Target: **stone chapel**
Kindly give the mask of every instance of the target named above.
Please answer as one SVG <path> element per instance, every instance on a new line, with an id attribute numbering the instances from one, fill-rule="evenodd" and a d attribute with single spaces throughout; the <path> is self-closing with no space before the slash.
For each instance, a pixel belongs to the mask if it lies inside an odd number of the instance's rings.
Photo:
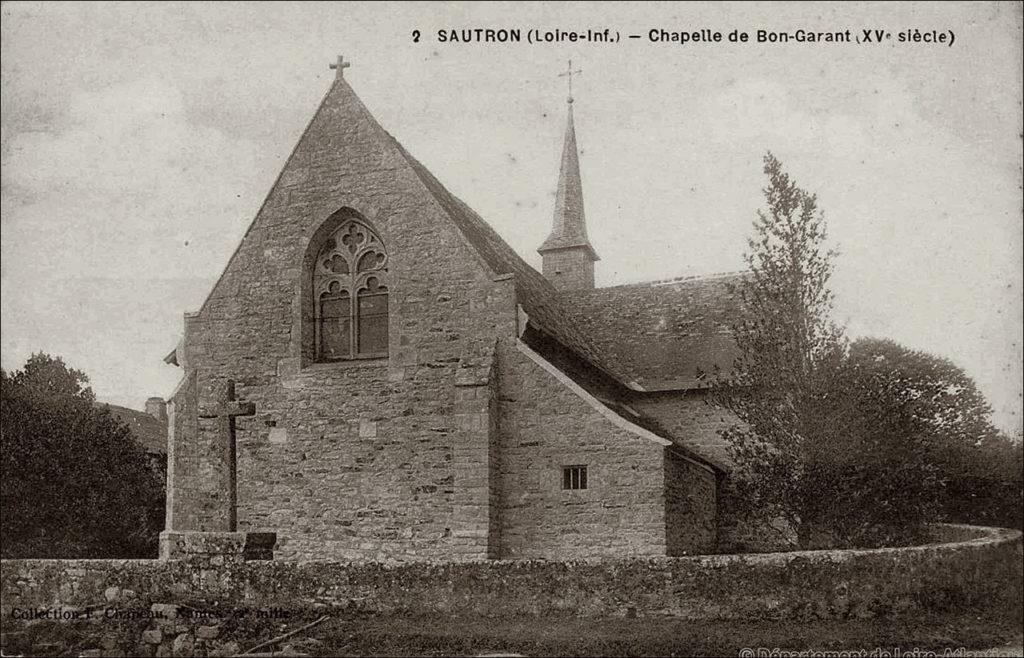
<path id="1" fill-rule="evenodd" d="M 277 560 L 437 560 L 670 556 L 710 552 L 716 544 L 718 487 L 726 461 L 716 430 L 726 421 L 724 412 L 708 403 L 705 375 L 732 362 L 735 348 L 728 327 L 737 307 L 726 275 L 594 288 L 596 253 L 588 238 L 571 94 L 551 231 L 540 247 L 542 273 L 525 263 L 479 215 L 452 194 L 374 119 L 342 75 L 347 64 L 339 60 L 334 81 L 215 286 L 198 312 L 185 314 L 183 339 L 166 360 L 182 368 L 184 377 L 170 399 L 166 527 L 160 546 L 165 559 L 207 537 L 259 537 Z"/>

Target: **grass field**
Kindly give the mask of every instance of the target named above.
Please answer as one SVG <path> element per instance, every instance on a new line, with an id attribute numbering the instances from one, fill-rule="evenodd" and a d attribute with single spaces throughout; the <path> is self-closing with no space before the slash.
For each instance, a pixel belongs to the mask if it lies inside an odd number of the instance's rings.
<path id="1" fill-rule="evenodd" d="M 402 618 L 373 616 L 331 620 L 314 630 L 312 636 L 290 642 L 296 650 L 316 655 L 440 656 L 515 653 L 531 656 L 630 656 L 739 655 L 742 649 L 824 650 L 883 649 L 893 654 L 898 647 L 904 656 L 914 649 L 936 651 L 940 656 L 946 650 L 986 648 L 1020 642 L 1021 620 L 1018 614 L 984 618 L 968 615 L 947 615 L 903 620 L 845 620 L 796 623 L 790 621 L 702 622 L 647 618 L 558 619 L 546 618 L 490 619 L 448 617 Z"/>
<path id="2" fill-rule="evenodd" d="M 1016 641 L 1022 627 L 1019 619 L 979 619 L 968 615 L 896 621 L 853 620 L 802 623 L 784 622 L 694 622 L 664 619 L 461 619 L 455 618 L 338 620 L 317 634 L 324 645 L 307 647 L 333 655 L 471 655 L 485 653 L 516 653 L 532 656 L 633 656 L 738 655 L 741 649 L 774 648 L 790 650 L 887 649 L 901 648 L 904 654 L 913 648 L 941 652 L 947 649 L 993 647 Z"/>
<path id="3" fill-rule="evenodd" d="M 820 651 L 883 650 L 875 655 L 909 656 L 913 650 L 934 651 L 938 655 L 963 655 L 958 649 L 984 649 L 1008 645 L 1021 646 L 1021 614 L 1005 612 L 983 617 L 966 614 L 950 614 L 892 620 L 866 619 L 795 621 L 701 622 L 664 618 L 489 618 L 436 615 L 420 617 L 340 613 L 308 631 L 288 639 L 273 647 L 314 656 L 469 656 L 485 654 L 519 654 L 527 656 L 674 656 L 697 655 L 717 656 L 758 655 L 757 649 L 792 651 Z M 138 638 L 145 623 L 119 625 L 58 622 L 39 622 L 20 628 L 28 645 L 52 647 L 45 655 L 77 655 L 82 648 L 105 646 L 122 650 L 116 655 L 136 655 L 128 638 Z M 323 610 L 306 610 L 282 620 L 223 620 L 221 639 L 234 641 L 242 652 L 313 621 L 323 614 Z M 753 654 L 741 654 L 743 649 L 755 650 Z"/>

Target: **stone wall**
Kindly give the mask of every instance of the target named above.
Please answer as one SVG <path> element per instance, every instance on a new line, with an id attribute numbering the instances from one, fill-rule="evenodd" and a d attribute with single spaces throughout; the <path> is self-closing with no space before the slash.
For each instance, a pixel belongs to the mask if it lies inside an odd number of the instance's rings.
<path id="1" fill-rule="evenodd" d="M 733 462 L 728 454 L 728 445 L 719 432 L 736 422 L 736 418 L 727 410 L 712 404 L 708 390 L 689 390 L 652 393 L 634 393 L 629 402 L 633 407 L 657 420 L 672 436 L 683 438 L 688 449 L 729 469 Z M 729 473 L 724 473 L 716 490 L 717 524 L 717 543 L 714 552 L 765 552 L 787 550 L 792 544 L 787 543 L 788 533 L 782 530 L 786 525 L 780 521 L 776 530 L 771 530 L 739 517 L 736 512 L 735 492 L 731 485 Z"/>
<path id="2" fill-rule="evenodd" d="M 155 656 L 201 656 L 211 658 L 240 655 L 242 647 L 235 637 L 246 639 L 254 634 L 253 623 L 265 627 L 280 621 L 293 621 L 290 612 L 273 609 L 245 610 L 248 614 L 241 618 L 235 617 L 242 609 L 225 610 L 221 607 L 198 609 L 169 602 L 145 603 L 133 592 L 111 587 L 107 591 L 109 605 L 55 620 L 4 620 L 4 655 L 25 656 L 54 656 L 73 655 L 82 658 L 149 658 Z M 298 655 L 295 647 L 286 645 L 287 655 Z"/>
<path id="3" fill-rule="evenodd" d="M 202 489 L 202 473 L 197 472 L 205 462 L 199 453 L 196 402 L 196 377 L 194 372 L 189 372 L 180 382 L 167 407 L 169 416 L 168 465 L 166 499 L 165 528 L 178 528 L 190 530 L 200 530 L 199 518 L 209 516 L 202 506 L 210 504 Z M 195 474 L 185 477 L 186 472 Z"/>
<path id="4" fill-rule="evenodd" d="M 979 610 L 1021 605 L 1023 563 L 1020 531 L 958 527 L 947 530 L 957 542 L 908 548 L 569 562 L 529 561 L 489 561 L 437 564 L 409 564 L 230 561 L 213 566 L 212 557 L 169 561 L 93 560 L 4 560 L 0 572 L 0 614 L 7 623 L 25 611 L 62 608 L 68 613 L 132 606 L 146 608 L 158 602 L 260 608 L 356 607 L 381 613 L 422 614 L 603 616 L 633 614 L 644 616 L 668 615 L 690 619 L 889 617 L 947 610 Z"/>
<path id="5" fill-rule="evenodd" d="M 639 411 L 656 419 L 660 425 L 673 436 L 684 438 L 686 447 L 724 467 L 732 464 L 727 454 L 727 444 L 718 433 L 736 421 L 731 413 L 710 403 L 708 390 L 690 390 L 688 391 L 670 391 L 655 393 L 634 393 L 629 400 L 631 405 Z"/>
<path id="6" fill-rule="evenodd" d="M 670 449 L 665 451 L 664 466 L 666 549 L 667 556 L 676 556 L 713 553 L 717 547 L 717 478 L 715 474 L 683 458 L 674 451 Z"/>
<path id="7" fill-rule="evenodd" d="M 499 397 L 501 517 L 502 557 L 569 559 L 579 557 L 648 555 L 665 555 L 664 447 L 617 426 L 557 378 L 508 341 L 499 345 L 500 392 Z M 585 490 L 563 490 L 563 468 L 572 465 L 586 465 L 588 486 Z"/>
<path id="8" fill-rule="evenodd" d="M 459 554 L 486 558 L 490 547 L 488 508 L 479 501 L 488 491 L 487 379 L 480 385 L 456 384 L 461 360 L 456 356 L 434 369 L 402 381 L 393 381 L 385 365 L 369 362 L 313 367 L 283 380 L 280 385 L 248 393 L 274 425 L 247 421 L 239 433 L 239 530 L 272 530 L 280 536 L 280 557 L 288 559 L 369 559 L 400 555 L 425 558 Z"/>

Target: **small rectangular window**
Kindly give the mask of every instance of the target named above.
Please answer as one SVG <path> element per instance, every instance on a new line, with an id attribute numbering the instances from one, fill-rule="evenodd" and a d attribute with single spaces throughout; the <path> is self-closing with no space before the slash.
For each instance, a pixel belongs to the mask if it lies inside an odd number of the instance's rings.
<path id="1" fill-rule="evenodd" d="M 578 490 L 587 489 L 587 465 L 563 466 L 563 471 L 562 490 Z"/>

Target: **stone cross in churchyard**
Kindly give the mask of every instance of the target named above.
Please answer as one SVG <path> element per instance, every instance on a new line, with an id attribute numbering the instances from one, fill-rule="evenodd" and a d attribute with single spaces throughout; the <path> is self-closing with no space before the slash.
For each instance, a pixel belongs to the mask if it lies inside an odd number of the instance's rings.
<path id="1" fill-rule="evenodd" d="M 233 532 L 237 531 L 237 454 L 235 418 L 239 416 L 255 416 L 255 403 L 236 400 L 235 385 L 234 380 L 227 380 L 223 401 L 217 404 L 200 410 L 199 418 L 216 418 L 218 422 L 218 434 L 225 437 L 225 464 L 228 471 L 228 502 L 229 506 L 228 531 Z"/>
<path id="2" fill-rule="evenodd" d="M 558 77 L 568 77 L 568 96 L 567 100 L 569 104 L 573 103 L 572 88 L 572 76 L 575 74 L 581 74 L 583 70 L 579 69 L 574 71 L 572 67 L 572 60 L 568 59 L 568 67 L 565 72 L 558 74 Z"/>
<path id="3" fill-rule="evenodd" d="M 342 55 L 338 55 L 336 63 L 329 64 L 329 68 L 337 71 L 336 76 L 343 79 L 343 72 L 345 68 L 349 68 L 351 66 L 351 62 L 344 61 L 344 57 Z"/>

